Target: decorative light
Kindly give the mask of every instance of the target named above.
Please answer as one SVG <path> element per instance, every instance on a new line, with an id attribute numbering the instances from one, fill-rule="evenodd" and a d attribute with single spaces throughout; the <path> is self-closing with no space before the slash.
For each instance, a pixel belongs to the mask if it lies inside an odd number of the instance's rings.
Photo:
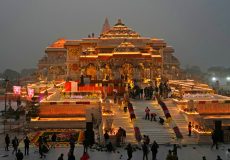
<path id="1" fill-rule="evenodd" d="M 226 77 L 226 80 L 229 81 L 230 81 L 230 77 Z"/>
<path id="2" fill-rule="evenodd" d="M 216 77 L 212 77 L 212 81 L 216 81 L 218 79 Z"/>

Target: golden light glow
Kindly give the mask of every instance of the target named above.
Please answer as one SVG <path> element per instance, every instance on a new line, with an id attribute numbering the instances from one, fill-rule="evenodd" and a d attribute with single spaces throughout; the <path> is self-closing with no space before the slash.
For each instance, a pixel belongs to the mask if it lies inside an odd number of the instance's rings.
<path id="1" fill-rule="evenodd" d="M 199 113 L 195 111 L 193 112 L 188 112 L 181 109 L 178 110 L 181 112 L 183 112 L 189 115 L 198 115 Z"/>
<path id="2" fill-rule="evenodd" d="M 213 132 L 209 131 L 203 131 L 193 128 L 191 129 L 197 133 L 202 134 L 211 134 Z"/>

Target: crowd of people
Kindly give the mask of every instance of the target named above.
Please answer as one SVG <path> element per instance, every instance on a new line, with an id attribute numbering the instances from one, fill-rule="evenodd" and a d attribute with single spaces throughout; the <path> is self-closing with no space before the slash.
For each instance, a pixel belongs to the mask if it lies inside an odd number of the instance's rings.
<path id="1" fill-rule="evenodd" d="M 14 154 L 17 160 L 23 160 L 24 156 L 28 156 L 29 154 L 30 143 L 31 143 L 27 135 L 23 140 L 24 146 L 24 155 L 20 149 L 18 149 L 19 143 L 20 140 L 19 140 L 16 135 L 11 142 L 9 134 L 6 134 L 5 139 L 5 151 L 11 151 L 9 150 L 10 142 L 12 145 L 12 154 Z M 38 151 L 41 159 L 42 159 L 46 158 L 46 154 L 48 153 L 50 149 L 55 148 L 55 147 L 57 140 L 57 135 L 54 133 L 53 133 L 49 144 L 46 136 L 40 136 L 38 140 Z M 68 155 L 68 160 L 75 160 L 74 151 L 76 141 L 74 137 L 72 136 L 70 136 L 69 140 L 69 144 L 70 148 L 67 157 Z M 88 160 L 89 158 L 89 154 L 88 156 L 87 150 L 84 150 L 81 160 Z M 62 152 L 58 158 L 58 160 L 64 160 L 64 155 Z M 85 147 L 85 144 L 84 145 Z"/>
<path id="2" fill-rule="evenodd" d="M 115 135 L 116 139 L 116 147 L 121 147 L 122 144 L 125 144 L 126 132 L 126 130 L 124 128 L 120 127 L 119 128 Z M 106 130 L 104 134 L 104 138 L 105 146 L 108 152 L 112 152 L 114 149 L 113 145 L 110 138 L 109 132 Z"/>
<path id="3" fill-rule="evenodd" d="M 167 81 L 162 81 L 157 87 L 156 83 L 155 85 L 150 85 L 143 88 L 139 87 L 141 86 L 135 85 L 131 90 L 131 87 L 129 87 L 129 96 L 134 99 L 144 99 L 148 100 L 155 99 L 155 94 L 159 94 L 159 96 L 163 98 L 167 98 L 172 96 L 172 91 Z"/>
<path id="4" fill-rule="evenodd" d="M 109 139 L 111 138 L 107 130 L 104 135 L 105 144 L 105 148 L 106 148 L 108 152 L 112 152 L 116 150 L 117 147 L 124 147 L 124 148 L 127 152 L 127 154 L 128 160 L 131 160 L 133 157 L 133 152 L 136 151 L 136 146 L 132 145 L 130 144 L 132 143 L 125 143 L 126 131 L 121 127 L 119 127 L 116 136 L 119 135 L 119 141 L 117 138 L 115 142 L 113 142 Z M 18 148 L 19 144 L 19 140 L 16 136 L 11 140 L 10 141 L 10 136 L 6 133 L 5 140 L 5 151 L 9 151 L 9 147 L 11 142 L 12 144 L 12 154 L 14 154 L 17 160 L 23 160 L 24 156 L 28 156 L 29 154 L 30 143 L 31 143 L 27 135 L 23 140 L 24 146 L 24 155 L 23 152 L 19 149 Z M 150 144 L 150 139 L 148 135 L 143 135 L 141 148 L 143 153 L 143 160 L 148 160 L 150 156 L 149 155 L 151 151 L 152 156 L 152 160 L 156 160 L 159 147 L 159 146 L 156 141 L 151 142 Z M 57 140 L 57 136 L 54 132 L 51 138 L 50 137 L 50 142 L 48 145 L 47 141 L 47 137 L 41 136 L 40 136 L 38 141 L 39 145 L 38 147 L 40 156 L 40 158 L 45 158 L 50 149 L 55 148 L 55 147 Z M 74 154 L 76 139 L 72 136 L 70 136 L 69 141 L 69 151 L 67 157 L 68 160 L 74 160 L 76 159 Z M 177 151 L 179 146 L 175 144 L 174 144 L 172 148 L 173 149 L 168 150 L 168 153 L 166 157 L 166 160 L 178 160 L 178 153 Z M 84 151 L 83 149 L 83 154 L 80 159 L 81 160 L 89 160 L 89 156 L 87 148 L 88 146 L 87 141 L 83 141 Z M 218 150 L 218 146 L 215 133 L 214 131 L 213 134 L 212 138 L 214 139 L 211 147 L 212 149 L 215 145 Z M 65 154 L 61 153 L 58 158 L 57 160 L 65 160 L 64 155 Z M 230 150 L 229 148 L 226 152 L 226 159 L 230 159 Z M 222 159 L 218 154 L 216 160 L 222 160 Z M 206 158 L 204 155 L 201 159 L 206 160 Z"/>
<path id="5" fill-rule="evenodd" d="M 10 142 L 12 145 L 12 149 L 13 147 L 12 154 L 14 154 L 15 155 L 17 160 L 23 160 L 25 154 L 25 156 L 28 156 L 29 154 L 30 141 L 27 135 L 26 137 L 25 137 L 23 141 L 24 143 L 24 156 L 20 149 L 18 149 L 19 144 L 19 140 L 16 135 L 12 140 L 11 142 L 10 137 L 9 134 L 6 134 L 5 139 L 5 151 L 11 151 L 9 150 Z"/>

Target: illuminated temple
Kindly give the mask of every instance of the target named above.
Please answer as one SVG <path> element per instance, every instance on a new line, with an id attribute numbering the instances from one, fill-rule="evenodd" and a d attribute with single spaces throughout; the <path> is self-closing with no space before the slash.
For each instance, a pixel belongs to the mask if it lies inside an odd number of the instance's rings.
<path id="1" fill-rule="evenodd" d="M 159 78 L 164 76 L 170 79 L 176 79 L 180 72 L 179 62 L 173 54 L 174 53 L 174 49 L 166 44 L 166 42 L 162 39 L 143 37 L 138 33 L 128 27 L 119 19 L 117 23 L 111 28 L 109 24 L 108 19 L 106 19 L 101 34 L 97 37 L 92 33 L 86 38 L 75 40 L 59 39 L 55 42 L 46 48 L 45 52 L 46 54 L 43 58 L 39 60 L 38 67 L 38 71 L 40 80 L 44 79 L 49 80 L 64 80 L 68 79 L 73 80 L 78 79 L 82 76 L 90 78 L 91 81 L 100 81 L 104 80 L 111 81 L 119 81 L 128 82 L 129 80 L 133 80 L 140 82 L 147 80 Z"/>

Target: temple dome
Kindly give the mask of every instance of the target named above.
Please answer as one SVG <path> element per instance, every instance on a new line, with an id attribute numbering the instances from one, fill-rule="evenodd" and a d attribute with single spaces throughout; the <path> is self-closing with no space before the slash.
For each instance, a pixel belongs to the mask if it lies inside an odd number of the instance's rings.
<path id="1" fill-rule="evenodd" d="M 114 49 L 114 52 L 138 52 L 139 51 L 137 47 L 134 47 L 136 46 L 131 43 L 131 42 L 125 41 L 123 42 Z"/>
<path id="2" fill-rule="evenodd" d="M 122 23 L 121 19 L 118 19 L 118 22 L 108 31 L 101 34 L 100 38 L 138 38 L 141 36 L 136 32 L 132 30 L 132 29 L 128 27 L 124 24 Z"/>

